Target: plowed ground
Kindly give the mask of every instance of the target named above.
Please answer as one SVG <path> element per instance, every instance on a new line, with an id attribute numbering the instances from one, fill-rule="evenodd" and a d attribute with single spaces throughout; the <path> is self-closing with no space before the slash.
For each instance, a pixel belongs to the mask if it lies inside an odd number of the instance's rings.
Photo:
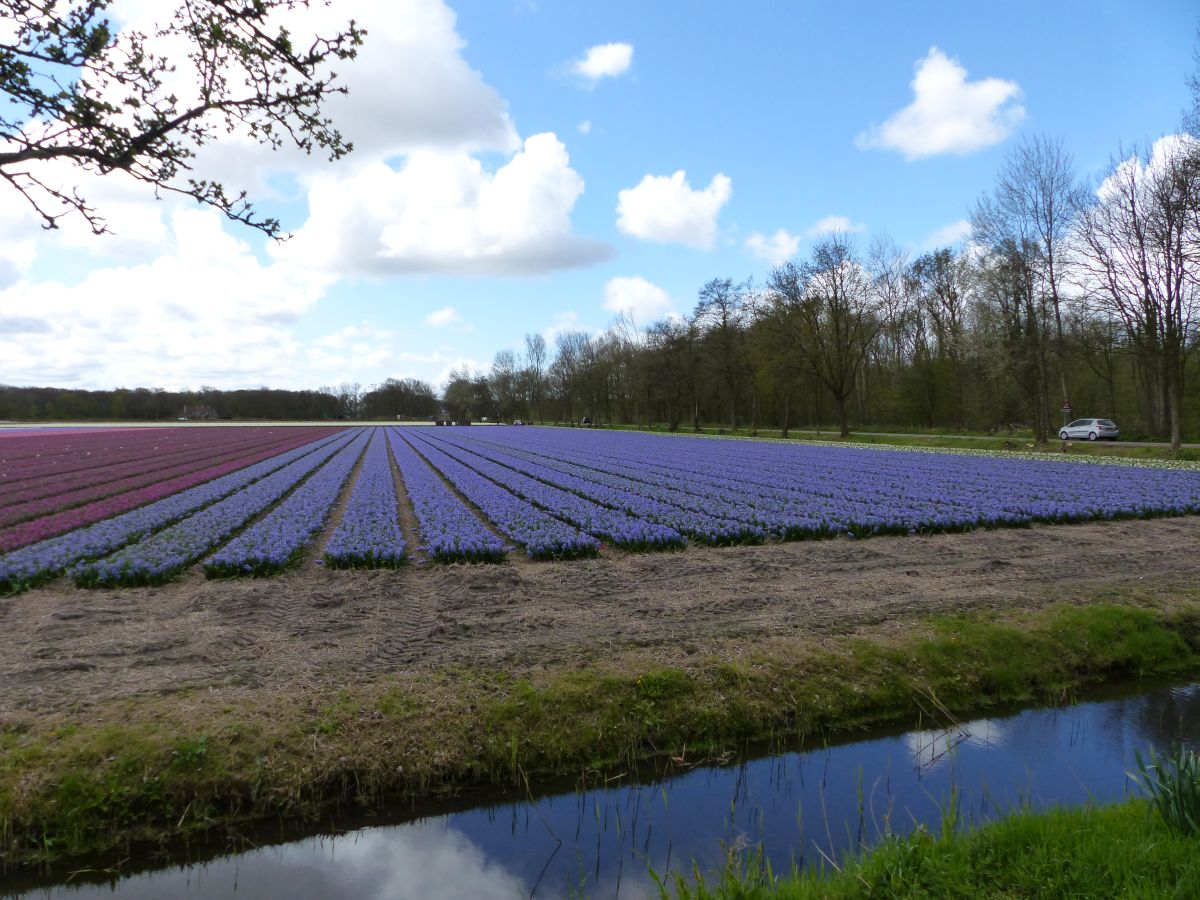
<path id="1" fill-rule="evenodd" d="M 1060 600 L 1088 602 L 1134 587 L 1163 591 L 1200 586 L 1200 516 L 982 532 L 972 534 L 850 539 L 642 554 L 606 552 L 599 559 L 557 563 L 516 560 L 500 565 L 416 565 L 397 571 L 327 572 L 314 565 L 273 579 L 207 581 L 197 572 L 165 587 L 100 591 L 76 589 L 66 579 L 0 603 L 0 715 L 77 711 L 103 701 L 191 689 L 280 690 L 335 687 L 386 672 L 498 667 L 517 674 L 614 661 L 631 652 L 669 664 L 699 653 L 739 652 L 776 637 L 842 635 L 949 611 L 1032 608 Z"/>

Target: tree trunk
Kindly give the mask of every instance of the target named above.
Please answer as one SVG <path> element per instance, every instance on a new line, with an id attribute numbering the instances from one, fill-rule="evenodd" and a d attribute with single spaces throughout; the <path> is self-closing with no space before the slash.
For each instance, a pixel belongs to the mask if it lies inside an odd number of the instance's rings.
<path id="1" fill-rule="evenodd" d="M 1177 454 L 1181 448 L 1182 435 L 1181 430 L 1182 405 L 1178 390 L 1172 389 L 1171 394 L 1171 419 L 1170 434 L 1171 448 L 1172 452 Z"/>
<path id="2" fill-rule="evenodd" d="M 838 419 L 840 430 L 839 434 L 842 439 L 848 438 L 850 434 L 850 430 L 848 424 L 848 419 L 846 407 L 846 397 L 840 394 L 834 394 L 835 407 Z"/>
<path id="3" fill-rule="evenodd" d="M 782 419 L 781 430 L 781 437 L 785 439 L 789 437 L 789 427 L 790 423 L 789 418 L 789 393 L 785 390 L 783 397 Z"/>
<path id="4" fill-rule="evenodd" d="M 958 359 L 955 358 L 951 360 L 955 370 L 956 392 L 956 420 L 959 426 L 960 430 L 966 430 L 966 424 L 965 393 L 963 367 Z"/>
<path id="5" fill-rule="evenodd" d="M 1168 372 L 1167 399 L 1168 413 L 1170 424 L 1170 439 L 1172 452 L 1177 454 L 1181 448 L 1182 434 L 1182 418 L 1183 414 L 1182 399 L 1182 373 L 1173 366 Z"/>

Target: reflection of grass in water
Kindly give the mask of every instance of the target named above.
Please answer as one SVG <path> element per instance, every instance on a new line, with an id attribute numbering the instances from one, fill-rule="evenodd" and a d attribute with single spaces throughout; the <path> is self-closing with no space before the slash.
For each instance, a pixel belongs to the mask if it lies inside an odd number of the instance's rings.
<path id="1" fill-rule="evenodd" d="M 1195 838 L 1178 833 L 1157 817 L 1149 817 L 1147 801 L 1137 799 L 1111 806 L 1054 810 L 1043 812 L 1022 811 L 1002 820 L 966 830 L 945 829 L 938 836 L 923 827 L 906 836 L 887 837 L 879 846 L 838 868 L 817 872 L 774 873 L 760 854 L 751 853 L 709 880 L 679 877 L 670 886 L 679 898 L 795 898 L 909 897 L 914 898 L 971 897 L 1200 897 L 1200 848 Z"/>

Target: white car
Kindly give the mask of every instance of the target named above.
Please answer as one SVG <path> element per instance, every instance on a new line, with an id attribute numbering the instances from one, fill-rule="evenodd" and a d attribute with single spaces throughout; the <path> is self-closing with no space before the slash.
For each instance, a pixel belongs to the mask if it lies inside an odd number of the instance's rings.
<path id="1" fill-rule="evenodd" d="M 1117 440 L 1120 433 L 1118 428 L 1110 419 L 1094 418 L 1085 418 L 1075 420 L 1062 428 L 1059 433 L 1059 437 L 1063 440 L 1076 439 L 1086 439 L 1092 441 L 1103 439 Z"/>

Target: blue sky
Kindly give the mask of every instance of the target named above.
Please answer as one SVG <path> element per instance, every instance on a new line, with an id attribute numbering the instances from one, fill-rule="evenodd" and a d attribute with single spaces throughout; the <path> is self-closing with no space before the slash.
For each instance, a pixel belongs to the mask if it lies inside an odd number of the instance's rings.
<path id="1" fill-rule="evenodd" d="M 642 323 L 657 315 L 691 310 L 698 288 L 711 277 L 762 278 L 774 262 L 799 257 L 828 229 L 851 229 L 862 245 L 884 230 L 913 253 L 964 236 L 963 222 L 1010 149 L 1026 135 L 1061 137 L 1083 178 L 1094 179 L 1121 147 L 1154 139 L 1177 128 L 1200 19 L 1192 3 L 829 4 L 576 2 L 477 0 L 336 0 L 324 16 L 358 18 L 370 32 L 361 59 L 342 70 L 352 96 L 334 112 L 359 149 L 342 164 L 269 155 L 237 137 L 201 154 L 199 162 L 221 177 L 249 185 L 264 211 L 279 215 L 296 236 L 281 248 L 183 203 L 156 201 L 133 183 L 80 181 L 112 221 L 116 236 L 96 239 L 77 227 L 43 235 L 14 195 L 0 194 L 0 382 L 73 386 L 312 386 L 414 375 L 438 383 L 452 365 L 487 366 L 498 348 L 520 348 L 524 334 L 568 327 L 602 330 L 623 307 Z M 132 25 L 156 13 L 150 0 L 127 0 L 116 9 Z"/>

